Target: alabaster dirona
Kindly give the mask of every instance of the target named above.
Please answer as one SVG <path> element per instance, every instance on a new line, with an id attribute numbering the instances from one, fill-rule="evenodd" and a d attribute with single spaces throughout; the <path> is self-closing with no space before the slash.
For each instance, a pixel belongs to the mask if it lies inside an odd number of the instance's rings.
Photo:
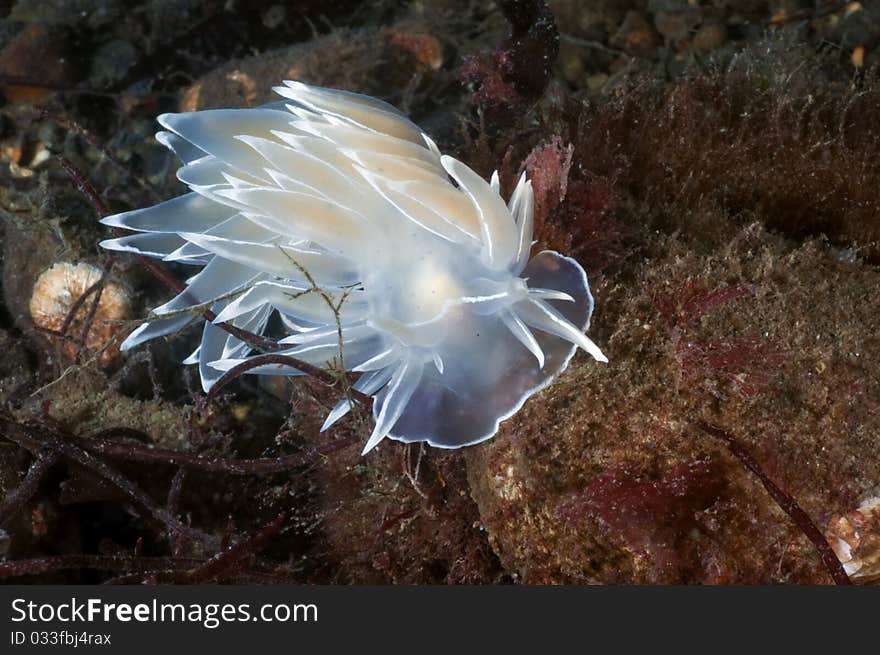
<path id="1" fill-rule="evenodd" d="M 289 81 L 274 90 L 285 99 L 253 109 L 226 109 L 162 115 L 157 139 L 183 160 L 177 176 L 192 191 L 154 206 L 110 216 L 101 222 L 136 233 L 103 242 L 102 247 L 201 267 L 178 296 L 158 308 L 122 345 L 123 350 L 178 330 L 194 319 L 186 309 L 209 304 L 217 319 L 205 323 L 200 345 L 184 363 L 197 364 L 206 391 L 226 372 L 251 357 L 251 346 L 215 325 L 224 322 L 259 335 L 276 312 L 286 331 L 279 353 L 322 367 L 341 356 L 346 370 L 361 374 L 352 388 L 373 397 L 375 427 L 364 448 L 365 453 L 386 437 L 454 449 L 493 437 L 500 423 L 566 367 L 578 346 L 600 361 L 608 361 L 586 334 L 593 304 L 585 272 L 575 260 L 548 250 L 532 255 L 533 191 L 524 174 L 506 203 L 500 194 L 497 172 L 488 183 L 459 160 L 441 154 L 428 136 L 393 106 L 371 97 Z M 296 368 L 272 363 L 251 369 L 250 373 L 301 375 Z M 349 401 L 343 400 L 328 414 L 324 430 L 350 411 Z"/>

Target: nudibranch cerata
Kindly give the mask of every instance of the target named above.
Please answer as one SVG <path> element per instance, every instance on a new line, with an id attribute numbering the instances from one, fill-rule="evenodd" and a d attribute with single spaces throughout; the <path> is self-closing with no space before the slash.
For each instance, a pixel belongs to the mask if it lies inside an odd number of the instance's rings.
<path id="1" fill-rule="evenodd" d="M 198 365 L 204 390 L 251 354 L 251 346 L 217 327 L 221 322 L 261 334 L 276 311 L 286 330 L 280 353 L 323 367 L 342 352 L 345 369 L 361 374 L 352 387 L 372 397 L 375 427 L 364 448 L 365 453 L 386 437 L 453 449 L 493 437 L 500 423 L 567 366 L 578 346 L 603 363 L 608 360 L 585 334 L 594 305 L 585 272 L 575 260 L 547 250 L 532 256 L 533 190 L 524 174 L 506 204 L 501 197 L 497 172 L 488 183 L 459 160 L 441 154 L 431 139 L 395 107 L 371 97 L 289 81 L 274 89 L 284 100 L 255 108 L 210 110 L 160 115 L 157 139 L 183 160 L 177 176 L 191 192 L 156 205 L 107 217 L 102 223 L 137 233 L 102 242 L 102 247 L 202 267 L 180 294 L 160 307 L 123 342 L 122 350 L 177 331 L 194 319 L 185 309 L 210 303 L 217 320 L 205 323 L 199 348 L 183 362 Z M 300 375 L 296 368 L 271 364 L 251 369 L 252 373 Z M 350 411 L 345 399 L 329 412 L 324 430 Z M 340 300 L 345 299 L 334 313 L 328 298 Z"/>

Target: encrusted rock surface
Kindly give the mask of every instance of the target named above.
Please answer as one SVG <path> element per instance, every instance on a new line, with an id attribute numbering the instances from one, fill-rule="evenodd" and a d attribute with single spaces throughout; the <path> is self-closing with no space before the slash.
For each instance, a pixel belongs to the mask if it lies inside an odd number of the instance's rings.
<path id="1" fill-rule="evenodd" d="M 880 481 L 880 388 L 871 368 L 880 356 L 880 300 L 874 292 L 880 282 L 877 270 L 836 259 L 817 241 L 796 247 L 753 225 L 731 235 L 729 242 L 711 254 L 698 254 L 680 240 L 661 237 L 651 247 L 659 257 L 642 265 L 631 281 L 600 288 L 595 323 L 611 363 L 603 368 L 580 356 L 568 372 L 504 425 L 497 438 L 467 451 L 468 477 L 482 520 L 505 567 L 525 582 L 650 583 L 829 583 L 813 547 L 749 472 L 698 425 L 702 422 L 722 428 L 747 448 L 768 474 L 820 524 L 851 507 Z"/>

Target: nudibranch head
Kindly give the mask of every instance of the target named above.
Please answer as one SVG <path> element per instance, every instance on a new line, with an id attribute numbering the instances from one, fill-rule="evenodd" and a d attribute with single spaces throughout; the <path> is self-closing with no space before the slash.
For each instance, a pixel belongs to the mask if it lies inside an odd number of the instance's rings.
<path id="1" fill-rule="evenodd" d="M 279 352 L 320 367 L 341 355 L 346 369 L 361 374 L 353 388 L 374 398 L 375 427 L 364 453 L 384 438 L 455 448 L 485 440 L 532 395 L 566 367 L 578 346 L 600 361 L 608 361 L 585 334 L 594 305 L 585 273 L 576 261 L 547 250 L 532 257 L 533 192 L 524 174 L 507 203 L 500 197 L 497 173 L 488 183 L 459 160 L 441 154 L 430 138 L 395 108 L 375 98 L 291 82 L 275 89 L 285 100 L 252 109 L 211 110 L 161 116 L 157 138 L 184 162 L 177 175 L 192 191 L 158 205 L 111 216 L 101 222 L 137 233 L 101 243 L 103 247 L 202 267 L 179 295 L 160 307 L 122 345 L 123 350 L 176 331 L 193 320 L 188 308 L 209 304 L 217 318 L 204 326 L 200 347 L 184 362 L 198 364 L 204 390 L 250 356 L 250 345 L 216 327 L 221 321 L 260 334 L 276 311 L 288 330 Z M 252 373 L 300 375 L 296 368 L 274 364 L 253 368 Z M 348 401 L 341 401 L 326 418 L 325 429 L 349 411 Z"/>

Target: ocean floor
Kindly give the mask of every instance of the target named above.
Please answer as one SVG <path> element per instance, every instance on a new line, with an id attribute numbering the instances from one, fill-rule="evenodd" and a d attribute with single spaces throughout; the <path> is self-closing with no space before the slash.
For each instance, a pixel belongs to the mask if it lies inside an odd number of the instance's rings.
<path id="1" fill-rule="evenodd" d="M 880 581 L 880 28 L 880 4 L 805 0 L 645 0 L 285 2 L 266 0 L 0 0 L 0 351 L 0 579 L 21 583 L 154 582 L 729 584 L 870 584 Z M 496 169 L 506 197 L 524 170 L 535 185 L 537 244 L 577 258 L 588 273 L 597 304 L 588 335 L 609 355 L 607 366 L 580 352 L 556 382 L 535 396 L 486 443 L 453 451 L 387 441 L 361 458 L 372 419 L 360 411 L 322 434 L 318 430 L 341 390 L 320 380 L 243 376 L 207 399 L 192 368 L 180 364 L 198 342 L 197 326 L 122 354 L 117 344 L 172 292 L 134 258 L 102 252 L 98 213 L 141 207 L 182 193 L 174 159 L 153 137 L 160 112 L 252 106 L 272 100 L 271 87 L 286 79 L 368 93 L 402 108 L 447 151 L 487 177 Z M 165 270 L 181 280 L 193 270 L 173 265 Z"/>

